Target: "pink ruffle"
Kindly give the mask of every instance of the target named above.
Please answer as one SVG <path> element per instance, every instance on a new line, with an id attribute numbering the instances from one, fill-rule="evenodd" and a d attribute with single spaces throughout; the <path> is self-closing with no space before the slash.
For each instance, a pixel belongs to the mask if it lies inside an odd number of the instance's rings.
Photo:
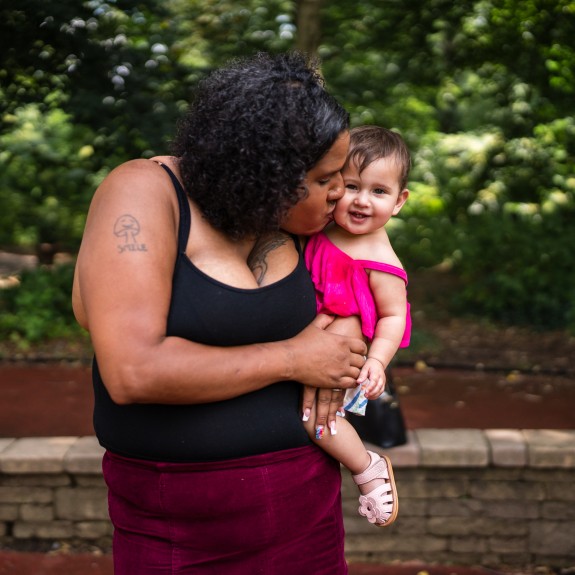
<path id="1" fill-rule="evenodd" d="M 360 317 L 363 334 L 371 341 L 374 335 L 375 327 L 378 320 L 375 303 L 369 287 L 369 279 L 366 269 L 373 269 L 401 277 L 407 285 L 407 276 L 406 271 L 393 265 L 365 260 L 354 260 L 338 248 L 322 232 L 311 237 L 306 247 L 305 261 L 315 287 L 317 308 L 318 313 L 325 313 L 345 317 L 356 315 Z M 407 347 L 410 341 L 411 327 L 410 307 L 408 302 L 406 313 L 406 326 L 400 347 Z"/>

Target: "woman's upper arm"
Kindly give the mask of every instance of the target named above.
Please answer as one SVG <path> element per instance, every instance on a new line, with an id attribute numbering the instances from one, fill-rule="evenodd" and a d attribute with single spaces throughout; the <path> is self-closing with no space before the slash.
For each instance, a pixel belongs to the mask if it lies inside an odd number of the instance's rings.
<path id="1" fill-rule="evenodd" d="M 81 300 L 81 307 L 105 380 L 115 381 L 119 370 L 126 369 L 151 347 L 164 338 L 171 291 L 172 274 L 177 250 L 177 223 L 175 193 L 165 172 L 155 163 L 145 160 L 137 160 L 123 165 L 113 171 L 96 191 L 88 216 L 82 244 L 78 257 L 76 276 L 76 290 Z"/>

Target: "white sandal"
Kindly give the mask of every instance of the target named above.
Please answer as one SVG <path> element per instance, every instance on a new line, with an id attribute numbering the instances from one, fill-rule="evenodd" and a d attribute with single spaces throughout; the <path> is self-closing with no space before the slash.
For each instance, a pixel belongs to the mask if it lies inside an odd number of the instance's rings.
<path id="1" fill-rule="evenodd" d="M 398 503 L 397 492 L 390 460 L 387 456 L 381 456 L 371 451 L 367 451 L 371 459 L 371 463 L 365 471 L 357 475 L 352 475 L 354 482 L 358 485 L 362 485 L 376 479 L 383 479 L 387 480 L 367 494 L 359 496 L 359 513 L 367 518 L 369 522 L 374 524 L 379 527 L 387 526 L 394 522 L 398 513 Z"/>

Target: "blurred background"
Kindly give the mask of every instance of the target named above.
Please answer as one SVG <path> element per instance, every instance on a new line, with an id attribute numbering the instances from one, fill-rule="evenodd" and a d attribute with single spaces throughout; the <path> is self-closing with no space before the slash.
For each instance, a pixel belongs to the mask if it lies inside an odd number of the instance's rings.
<path id="1" fill-rule="evenodd" d="M 0 0 L 0 252 L 0 357 L 6 358 L 52 341 L 68 347 L 87 345 L 86 335 L 74 323 L 70 305 L 72 268 L 92 194 L 107 172 L 125 160 L 168 153 L 175 125 L 193 95 L 195 84 L 209 71 L 235 56 L 297 49 L 320 56 L 327 88 L 349 109 L 353 125 L 375 123 L 400 131 L 414 154 L 408 204 L 390 226 L 390 234 L 422 305 L 415 308 L 414 352 L 427 341 L 417 314 L 427 303 L 428 310 L 502 326 L 517 326 L 539 333 L 560 333 L 563 342 L 575 333 L 575 268 L 572 255 L 575 239 L 575 2 L 568 0 L 220 0 Z"/>

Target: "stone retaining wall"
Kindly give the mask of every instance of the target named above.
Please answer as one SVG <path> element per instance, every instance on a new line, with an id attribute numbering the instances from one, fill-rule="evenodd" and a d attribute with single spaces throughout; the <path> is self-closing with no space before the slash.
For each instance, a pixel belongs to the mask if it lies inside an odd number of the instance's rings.
<path id="1" fill-rule="evenodd" d="M 429 563 L 524 567 L 540 565 L 555 567 L 575 567 L 575 430 L 523 430 L 421 429 L 409 432 L 408 445 L 386 450 L 393 462 L 400 501 L 400 514 L 394 525 L 383 529 L 375 528 L 357 514 L 357 490 L 348 472 L 343 468 L 343 493 L 346 530 L 346 550 L 349 561 L 371 561 L 379 563 L 419 560 Z M 53 437 L 48 438 L 0 439 L 0 547 L 17 547 L 28 542 L 67 542 L 71 545 L 92 544 L 109 548 L 112 531 L 107 515 L 106 490 L 101 474 L 102 449 L 93 437 Z"/>

